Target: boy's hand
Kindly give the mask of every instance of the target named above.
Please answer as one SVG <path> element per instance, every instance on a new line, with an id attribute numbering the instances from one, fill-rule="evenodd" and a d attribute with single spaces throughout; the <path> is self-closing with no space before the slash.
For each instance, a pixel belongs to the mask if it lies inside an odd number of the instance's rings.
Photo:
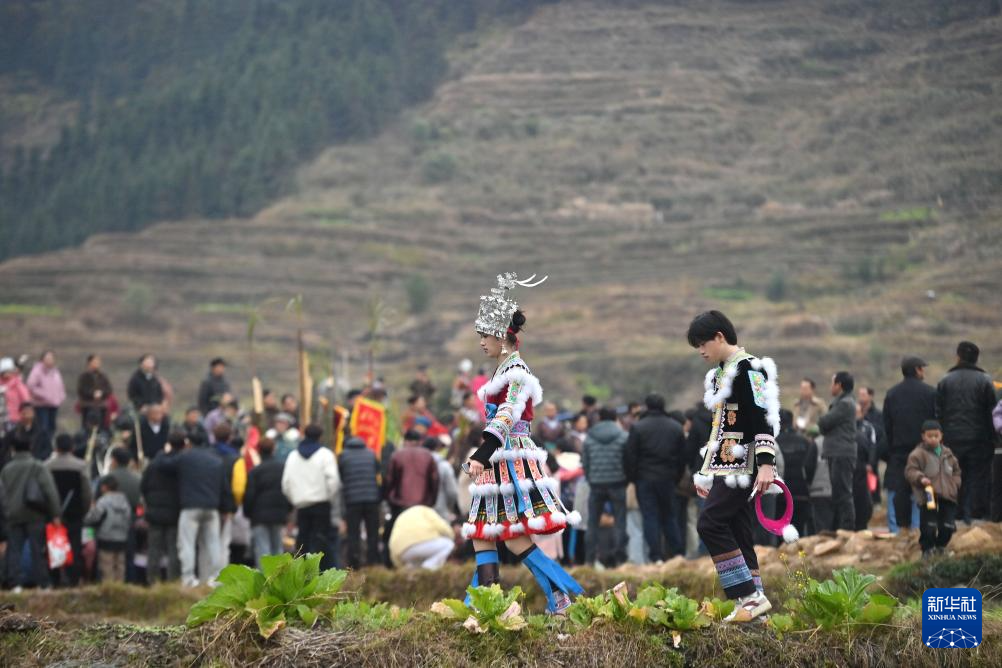
<path id="1" fill-rule="evenodd" d="M 922 477 L 920 481 L 920 483 L 924 486 L 931 485 L 931 481 L 930 479 L 926 477 Z"/>

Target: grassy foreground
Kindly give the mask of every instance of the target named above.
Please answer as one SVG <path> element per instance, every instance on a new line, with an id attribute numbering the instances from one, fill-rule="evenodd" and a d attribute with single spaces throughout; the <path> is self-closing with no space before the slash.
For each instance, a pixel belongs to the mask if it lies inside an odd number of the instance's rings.
<path id="1" fill-rule="evenodd" d="M 629 625 L 599 623 L 581 632 L 565 635 L 560 621 L 544 631 L 513 636 L 474 635 L 422 613 L 400 628 L 369 631 L 350 624 L 315 630 L 286 629 L 269 642 L 259 639 L 255 629 L 210 625 L 190 632 L 181 626 L 154 627 L 98 624 L 70 630 L 57 624 L 41 623 L 32 629 L 0 632 L 0 665 L 36 666 L 57 663 L 87 665 L 102 663 L 117 665 L 182 666 L 194 665 L 291 666 L 351 665 L 355 666 L 552 665 L 598 666 L 613 665 L 671 666 L 722 665 L 770 665 L 935 666 L 1002 665 L 1002 645 L 989 638 L 980 649 L 953 652 L 930 650 L 920 643 L 920 620 L 873 630 L 854 636 L 810 632 L 785 636 L 782 640 L 763 625 L 732 627 L 720 625 L 680 635 L 678 645 L 668 633 L 651 633 Z M 1002 620 L 986 620 L 986 637 L 1000 637 Z M 0 629 L 9 628 L 12 615 L 0 618 Z"/>

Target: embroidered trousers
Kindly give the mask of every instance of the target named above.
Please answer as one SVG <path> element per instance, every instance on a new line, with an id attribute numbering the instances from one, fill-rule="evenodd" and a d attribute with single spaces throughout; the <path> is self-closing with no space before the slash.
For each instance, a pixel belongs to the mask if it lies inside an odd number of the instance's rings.
<path id="1" fill-rule="evenodd" d="M 697 531 L 713 560 L 725 594 L 731 600 L 754 593 L 757 589 L 753 577 L 758 577 L 758 561 L 754 550 L 753 529 L 756 520 L 753 502 L 749 502 L 750 488 L 728 487 L 722 479 L 718 479 L 712 486 L 697 523 Z"/>

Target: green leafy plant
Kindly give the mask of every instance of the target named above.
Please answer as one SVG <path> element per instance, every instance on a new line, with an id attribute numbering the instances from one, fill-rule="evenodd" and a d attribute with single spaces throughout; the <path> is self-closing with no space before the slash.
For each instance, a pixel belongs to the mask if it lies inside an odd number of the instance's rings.
<path id="1" fill-rule="evenodd" d="M 728 599 L 723 600 L 716 598 L 711 599 L 704 599 L 700 611 L 703 614 L 712 621 L 721 621 L 731 613 L 735 607 L 735 601 Z"/>
<path id="2" fill-rule="evenodd" d="M 503 632 L 519 631 L 527 627 L 528 623 L 521 613 L 521 606 L 518 601 L 523 595 L 521 588 L 517 586 L 506 592 L 499 585 L 495 584 L 488 587 L 468 587 L 467 591 L 470 597 L 470 608 L 464 602 L 457 599 L 445 599 L 432 605 L 431 611 L 446 619 L 465 620 L 462 626 L 472 633 Z"/>
<path id="3" fill-rule="evenodd" d="M 640 590 L 635 601 L 629 600 L 624 583 L 616 586 L 611 592 L 606 592 L 594 597 L 579 597 L 568 610 L 568 616 L 576 626 L 587 626 L 597 619 L 607 619 L 618 622 L 629 621 L 641 624 L 681 631 L 695 629 L 709 625 L 712 619 L 704 613 L 698 602 L 679 593 L 677 588 L 666 589 L 663 585 L 652 583 Z"/>
<path id="4" fill-rule="evenodd" d="M 372 603 L 365 601 L 342 601 L 335 606 L 332 612 L 333 619 L 344 624 L 362 627 L 367 630 L 391 629 L 400 627 L 407 623 L 413 616 L 414 610 L 410 608 L 403 608 L 383 602 L 377 603 Z"/>
<path id="5" fill-rule="evenodd" d="M 253 619 L 262 637 L 269 638 L 278 630 L 297 620 L 308 627 L 312 627 L 320 617 L 329 614 L 347 575 L 345 571 L 332 569 L 321 572 L 319 566 L 322 554 L 310 554 L 294 558 L 291 554 L 285 553 L 281 555 L 262 557 L 261 571 L 237 564 L 225 567 L 218 577 L 219 585 L 213 592 L 193 606 L 185 623 L 191 628 L 221 618 L 232 620 Z"/>
<path id="6" fill-rule="evenodd" d="M 820 582 L 811 578 L 807 580 L 801 599 L 788 602 L 787 607 L 801 625 L 817 627 L 826 630 L 841 628 L 849 629 L 852 625 L 871 624 L 883 624 L 890 620 L 899 604 L 896 598 L 881 594 L 870 594 L 866 591 L 876 580 L 875 576 L 861 573 L 854 568 L 849 567 L 834 571 L 832 579 Z"/>
<path id="7" fill-rule="evenodd" d="M 783 614 L 774 614 L 769 617 L 767 623 L 773 630 L 776 634 L 778 638 L 782 639 L 786 633 L 790 632 L 797 628 L 797 624 L 791 615 Z"/>

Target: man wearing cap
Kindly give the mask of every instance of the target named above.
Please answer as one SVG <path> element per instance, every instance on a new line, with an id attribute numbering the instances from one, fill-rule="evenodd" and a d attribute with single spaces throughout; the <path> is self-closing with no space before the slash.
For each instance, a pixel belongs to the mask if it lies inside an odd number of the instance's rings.
<path id="1" fill-rule="evenodd" d="M 884 484 L 887 491 L 888 527 L 891 533 L 897 533 L 899 527 L 917 527 L 919 519 L 918 506 L 913 502 L 911 487 L 903 475 L 909 454 L 921 440 L 922 425 L 926 420 L 935 419 L 936 390 L 924 382 L 927 363 L 919 357 L 910 356 L 903 359 L 901 365 L 903 380 L 888 390 L 883 405 L 883 421 L 888 448 L 884 456 L 887 462 Z"/>
<path id="2" fill-rule="evenodd" d="M 994 389 L 990 376 L 977 365 L 980 353 L 978 346 L 969 341 L 961 341 L 956 348 L 956 364 L 940 381 L 936 390 L 936 416 L 942 425 L 945 445 L 949 446 L 958 459 L 963 476 L 958 501 L 958 516 L 969 524 L 972 519 L 988 518 L 991 493 L 990 475 L 994 450 L 994 431 L 991 414 L 996 403 Z"/>
<path id="3" fill-rule="evenodd" d="M 226 363 L 223 358 L 217 357 L 210 361 L 210 370 L 208 375 L 201 383 L 198 395 L 198 407 L 204 416 L 219 405 L 223 394 L 230 392 L 231 388 L 229 381 L 225 378 Z"/>

